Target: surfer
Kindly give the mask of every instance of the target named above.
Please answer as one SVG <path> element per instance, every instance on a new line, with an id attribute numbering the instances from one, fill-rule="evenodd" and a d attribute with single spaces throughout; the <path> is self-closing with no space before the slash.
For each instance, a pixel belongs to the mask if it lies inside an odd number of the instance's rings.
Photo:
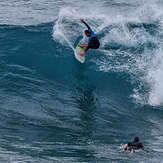
<path id="1" fill-rule="evenodd" d="M 84 48 L 84 49 L 83 53 L 77 53 L 82 56 L 83 56 L 89 48 L 94 49 L 98 49 L 100 45 L 99 41 L 97 37 L 86 22 L 81 18 L 80 21 L 83 22 L 87 27 L 89 29 L 84 31 L 86 36 L 89 37 L 89 42 L 84 44 L 83 46 L 79 44 L 80 47 Z"/>
<path id="2" fill-rule="evenodd" d="M 132 141 L 122 147 L 122 149 L 130 151 L 132 154 L 136 149 L 137 151 L 140 147 L 143 151 L 144 149 L 144 147 L 142 143 L 140 142 L 139 141 L 139 137 L 135 137 L 134 140 L 134 142 L 132 142 Z"/>

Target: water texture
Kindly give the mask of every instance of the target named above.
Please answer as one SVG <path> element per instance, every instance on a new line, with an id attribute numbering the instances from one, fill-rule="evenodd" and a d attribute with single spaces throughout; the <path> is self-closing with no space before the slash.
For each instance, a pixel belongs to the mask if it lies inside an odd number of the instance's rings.
<path id="1" fill-rule="evenodd" d="M 161 163 L 163 158 L 163 131 L 162 127 L 163 123 L 163 30 L 163 2 L 159 0 L 100 0 L 94 1 L 58 0 L 54 1 L 50 0 L 28 0 L 18 1 L 8 0 L 4 1 L 0 0 L 0 162 L 46 163 L 57 162 L 114 162 L 118 163 L 143 162 Z M 88 50 L 86 54 L 86 60 L 84 64 L 79 63 L 75 58 L 74 54 L 74 50 L 78 43 L 82 44 L 88 41 L 83 31 L 87 28 L 79 19 L 82 18 L 87 22 L 98 37 L 101 45 L 98 50 Z M 121 147 L 133 139 L 138 135 L 145 148 L 145 151 L 138 151 L 133 154 L 123 151 Z"/>

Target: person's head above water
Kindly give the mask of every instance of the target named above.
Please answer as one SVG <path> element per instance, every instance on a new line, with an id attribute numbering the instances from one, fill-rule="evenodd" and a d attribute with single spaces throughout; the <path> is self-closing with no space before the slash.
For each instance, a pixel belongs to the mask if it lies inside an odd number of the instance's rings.
<path id="1" fill-rule="evenodd" d="M 139 142 L 139 137 L 135 137 L 134 140 L 134 142 Z"/>

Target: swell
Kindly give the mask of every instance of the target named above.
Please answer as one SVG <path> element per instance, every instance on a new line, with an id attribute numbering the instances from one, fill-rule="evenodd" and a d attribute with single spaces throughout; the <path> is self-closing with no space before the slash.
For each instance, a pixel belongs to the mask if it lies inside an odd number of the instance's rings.
<path id="1" fill-rule="evenodd" d="M 32 79 L 36 74 L 42 79 L 52 80 L 62 85 L 65 85 L 70 88 L 78 82 L 79 74 L 82 74 L 81 79 L 83 79 L 83 83 L 86 81 L 92 84 L 95 79 L 96 82 L 95 87 L 99 86 L 101 81 L 100 78 L 103 78 L 103 72 L 106 73 L 103 82 L 106 88 L 111 88 L 112 83 L 124 82 L 124 86 L 123 90 L 127 89 L 126 98 L 138 100 L 138 103 L 146 104 L 150 104 L 149 100 L 151 88 L 151 84 L 146 81 L 150 72 L 151 67 L 155 58 L 154 53 L 160 50 L 161 43 L 158 44 L 158 39 L 160 42 L 161 38 L 162 29 L 161 31 L 160 26 L 155 23 L 133 23 L 135 22 L 115 23 L 108 26 L 108 25 L 98 31 L 98 26 L 96 30 L 101 43 L 100 49 L 96 51 L 88 52 L 86 63 L 83 67 L 76 62 L 74 57 L 73 50 L 79 41 L 83 42 L 87 40 L 83 36 L 82 31 L 76 35 L 68 33 L 64 25 L 69 28 L 76 29 L 79 27 L 79 23 L 73 24 L 65 19 L 57 20 L 59 21 L 33 26 L 14 26 L 0 25 L 2 30 L 1 35 L 2 46 L 1 51 L 1 62 L 4 62 L 1 66 L 5 66 L 6 71 L 7 72 L 1 75 L 7 77 L 12 76 L 11 84 L 16 82 L 12 82 L 18 80 L 23 76 L 19 70 L 20 67 L 29 71 L 34 72 L 30 77 L 24 77 Z M 115 78 L 110 81 L 110 74 L 114 74 Z M 114 87 L 113 92 L 117 92 L 119 85 Z M 59 30 L 61 26 L 63 36 Z M 77 71 L 75 70 L 77 65 Z M 25 85 L 29 82 L 25 82 Z M 125 86 L 129 84 L 129 87 Z"/>
<path id="2" fill-rule="evenodd" d="M 75 59 L 73 49 L 78 43 L 88 41 L 83 35 L 83 28 L 79 22 L 73 16 L 75 11 L 72 11 L 72 15 L 68 18 L 65 16 L 69 10 L 65 9 L 60 12 L 58 21 L 34 26 L 1 26 L 1 39 L 2 45 L 0 49 L 1 88 L 0 89 L 1 108 L 0 116 L 2 120 L 0 124 L 2 133 L 0 138 L 3 142 L 0 151 L 4 151 L 0 154 L 7 158 L 12 152 L 13 160 L 21 159 L 41 161 L 44 162 L 47 157 L 47 162 L 53 160 L 77 160 L 86 160 L 94 162 L 103 160 L 107 162 L 109 160 L 115 161 L 116 156 L 118 161 L 129 160 L 122 153 L 121 146 L 138 134 L 144 142 L 147 147 L 147 153 L 142 160 L 150 160 L 148 152 L 152 153 L 149 143 L 156 139 L 160 144 L 162 139 L 160 132 L 162 107 L 159 100 L 154 103 L 148 102 L 150 90 L 153 88 L 147 80 L 157 79 L 160 73 L 161 64 L 156 63 L 162 63 L 161 50 L 162 29 L 154 23 L 134 22 L 127 21 L 122 22 L 117 18 L 114 22 L 109 20 L 105 22 L 101 22 L 102 15 L 93 21 L 95 17 L 87 18 L 95 29 L 101 42 L 101 46 L 99 50 L 91 50 L 87 52 L 85 64 L 81 64 Z M 155 144 L 155 151 L 160 150 L 160 145 Z M 143 103 L 142 105 L 138 105 L 133 99 Z M 101 26 L 97 23 L 100 19 Z M 160 83 L 157 89 L 161 88 Z M 68 29 L 72 29 L 69 34 Z M 158 72 L 158 76 L 153 76 Z M 157 157 L 157 152 L 153 154 Z M 60 35 L 60 31 L 64 36 Z M 15 152 L 19 153 L 15 156 Z"/>
<path id="3" fill-rule="evenodd" d="M 0 67 L 5 71 L 1 71 L 1 83 L 3 86 L 1 89 L 1 99 L 5 98 L 3 105 L 6 105 L 6 101 L 10 101 L 14 106 L 5 106 L 7 110 L 16 110 L 21 113 L 27 114 L 31 107 L 34 113 L 45 105 L 50 104 L 54 105 L 54 101 L 59 106 L 64 107 L 64 105 L 81 109 L 96 108 L 99 104 L 99 97 L 108 96 L 111 96 L 110 103 L 114 104 L 116 99 L 112 98 L 126 93 L 126 98 L 128 98 L 130 90 L 127 87 L 126 81 L 128 77 L 124 75 L 119 75 L 115 73 L 105 73 L 96 71 L 96 67 L 94 67 L 93 63 L 88 56 L 88 61 L 84 66 L 79 64 L 75 59 L 72 49 L 53 40 L 52 34 L 53 22 L 48 24 L 46 24 L 35 26 L 28 26 L 24 27 L 16 26 L 1 26 L 3 29 L 2 33 L 8 36 L 7 38 L 3 37 L 4 43 L 0 53 L 5 54 L 0 58 L 4 62 Z M 24 102 L 27 103 L 22 109 L 21 106 Z M 124 82 L 124 87 L 121 87 L 122 82 Z M 104 91 L 104 96 L 100 93 Z M 31 101 L 32 105 L 28 102 Z"/>

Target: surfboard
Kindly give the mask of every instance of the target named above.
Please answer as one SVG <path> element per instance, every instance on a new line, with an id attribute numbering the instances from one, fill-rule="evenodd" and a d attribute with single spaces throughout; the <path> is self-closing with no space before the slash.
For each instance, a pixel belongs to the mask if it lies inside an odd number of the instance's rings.
<path id="1" fill-rule="evenodd" d="M 77 53 L 83 53 L 84 49 L 79 46 L 77 46 L 74 52 L 75 54 L 76 59 L 80 62 L 83 63 L 85 62 L 85 56 L 86 55 L 82 56 Z"/>

